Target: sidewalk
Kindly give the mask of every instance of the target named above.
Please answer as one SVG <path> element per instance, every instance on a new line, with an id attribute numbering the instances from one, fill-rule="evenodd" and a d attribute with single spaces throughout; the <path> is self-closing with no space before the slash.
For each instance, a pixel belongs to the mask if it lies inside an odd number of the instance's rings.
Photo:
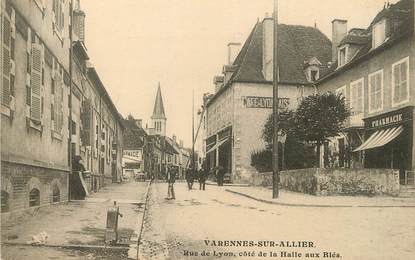
<path id="1" fill-rule="evenodd" d="M 141 225 L 146 193 L 149 182 L 128 182 L 130 183 L 115 184 L 105 187 L 96 193 L 92 193 L 86 200 L 74 201 L 40 208 L 32 214 L 26 214 L 18 218 L 2 223 L 1 228 L 1 237 L 2 245 L 19 245 L 30 244 L 33 235 L 37 235 L 41 232 L 46 232 L 48 236 L 47 241 L 45 245 L 49 247 L 82 248 L 105 248 L 105 233 L 106 227 L 107 209 L 113 205 L 113 201 L 117 201 L 117 204 L 120 208 L 120 212 L 124 216 L 119 218 L 119 233 L 122 238 L 124 246 L 128 249 L 128 245 L 137 244 L 139 229 Z M 7 255 L 13 256 L 20 249 L 17 247 L 13 247 L 7 246 Z"/>
<path id="2" fill-rule="evenodd" d="M 228 192 L 266 203 L 284 206 L 305 207 L 415 207 L 415 198 L 408 198 L 388 197 L 384 196 L 380 197 L 346 196 L 316 196 L 283 190 L 279 190 L 279 197 L 276 199 L 272 199 L 272 189 L 269 188 L 250 186 L 243 187 L 230 186 L 225 187 Z"/>

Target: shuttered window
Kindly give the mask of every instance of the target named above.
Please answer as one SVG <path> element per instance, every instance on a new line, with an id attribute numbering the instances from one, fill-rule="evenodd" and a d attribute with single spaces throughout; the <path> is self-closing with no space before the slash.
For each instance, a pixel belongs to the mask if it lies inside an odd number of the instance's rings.
<path id="1" fill-rule="evenodd" d="M 34 122 L 39 123 L 41 122 L 41 94 L 42 76 L 42 72 L 43 50 L 41 44 L 32 44 L 31 75 L 31 108 L 30 112 L 31 118 Z"/>
<path id="2" fill-rule="evenodd" d="M 62 133 L 63 123 L 63 85 L 62 78 L 57 69 L 55 72 L 55 76 L 53 82 L 54 89 L 53 102 L 53 113 L 52 122 L 53 126 L 52 127 L 54 131 L 61 134 Z"/>
<path id="3" fill-rule="evenodd" d="M 10 62 L 11 56 L 10 58 L 11 32 L 11 26 L 10 19 L 5 12 L 1 19 L 2 23 L 1 25 L 2 31 L 3 40 L 2 49 L 2 54 L 1 69 L 2 79 L 1 100 L 1 104 L 7 107 L 10 107 L 10 103 L 11 99 L 10 94 L 10 66 L 11 68 Z"/>
<path id="4" fill-rule="evenodd" d="M 63 0 L 53 0 L 53 6 L 54 28 L 58 30 L 59 32 L 63 32 L 64 22 L 64 5 Z"/>

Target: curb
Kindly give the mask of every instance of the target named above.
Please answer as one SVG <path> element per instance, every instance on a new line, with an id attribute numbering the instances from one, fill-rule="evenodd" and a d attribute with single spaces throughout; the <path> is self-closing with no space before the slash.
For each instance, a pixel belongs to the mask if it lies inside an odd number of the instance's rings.
<path id="1" fill-rule="evenodd" d="M 147 187 L 147 192 L 145 201 L 143 214 L 142 216 L 140 228 L 138 238 L 137 244 L 135 249 L 136 251 L 136 259 L 139 259 L 139 254 L 141 241 L 144 227 L 144 223 L 146 214 L 148 207 L 149 196 L 150 190 L 151 185 L 153 181 L 151 179 Z M 134 251 L 134 248 L 130 248 L 133 249 Z"/>
<path id="2" fill-rule="evenodd" d="M 292 207 L 310 207 L 331 208 L 415 208 L 415 205 L 400 205 L 402 206 L 396 205 L 335 205 L 313 204 L 298 204 L 279 202 L 262 199 L 243 193 L 235 191 L 229 189 L 225 189 L 225 191 L 241 196 L 252 199 L 256 201 L 257 201 L 269 204 Z"/>

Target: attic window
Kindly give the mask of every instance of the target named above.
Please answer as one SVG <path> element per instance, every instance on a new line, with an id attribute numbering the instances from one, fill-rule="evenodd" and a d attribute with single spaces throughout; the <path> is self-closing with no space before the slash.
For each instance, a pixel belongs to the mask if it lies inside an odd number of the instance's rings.
<path id="1" fill-rule="evenodd" d="M 311 69 L 309 73 L 310 73 L 309 76 L 310 80 L 313 81 L 317 81 L 319 77 L 319 70 L 317 69 Z"/>
<path id="2" fill-rule="evenodd" d="M 373 25 L 372 30 L 372 46 L 373 48 L 377 48 L 378 46 L 382 45 L 385 40 L 386 36 L 386 20 L 384 19 L 380 20 L 380 21 Z"/>
<path id="3" fill-rule="evenodd" d="M 338 52 L 339 58 L 338 56 L 339 66 L 342 66 L 346 64 L 347 60 L 347 54 L 348 50 L 347 46 L 343 46 L 345 47 L 339 48 L 339 54 Z"/>

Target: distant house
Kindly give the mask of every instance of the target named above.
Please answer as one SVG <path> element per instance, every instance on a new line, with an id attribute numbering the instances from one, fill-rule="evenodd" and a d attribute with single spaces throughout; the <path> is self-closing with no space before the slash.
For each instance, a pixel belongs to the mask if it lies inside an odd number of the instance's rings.
<path id="1" fill-rule="evenodd" d="M 343 132 L 326 143 L 322 160 L 326 167 L 344 167 L 385 168 L 400 169 L 401 183 L 405 183 L 405 172 L 413 174 L 415 167 L 414 123 L 413 119 L 415 100 L 415 47 L 414 24 L 414 0 L 402 0 L 394 4 L 385 6 L 374 18 L 368 27 L 364 29 L 352 29 L 347 32 L 347 20 L 334 20 L 332 24 L 333 28 L 333 63 L 328 72 L 317 81 L 316 86 L 321 93 L 329 91 L 340 93 L 345 97 L 353 115 L 345 122 Z"/>
<path id="2" fill-rule="evenodd" d="M 125 175 L 129 175 L 137 173 L 143 173 L 149 176 L 150 164 L 150 156 L 148 135 L 142 127 L 142 119 L 135 119 L 130 115 L 123 122 L 125 129 L 123 136 L 124 143 L 123 152 L 123 171 Z"/>
<path id="3" fill-rule="evenodd" d="M 272 110 L 273 100 L 272 84 L 273 78 L 273 21 L 270 17 L 256 23 L 251 33 L 238 53 L 234 48 L 240 48 L 238 44 L 229 44 L 229 63 L 223 67 L 223 75 L 214 76 L 215 92 L 213 96 L 205 96 L 207 99 L 203 124 L 206 143 L 204 153 L 211 168 L 220 165 L 224 167 L 226 172 L 230 173 L 232 182 L 247 182 L 255 170 L 251 165 L 251 154 L 266 147 L 261 137 L 263 127 Z M 316 28 L 296 25 L 279 24 L 278 29 L 279 94 L 279 104 L 294 109 L 302 97 L 315 93 L 314 82 L 328 70 L 328 65 L 331 60 L 331 41 Z"/>

